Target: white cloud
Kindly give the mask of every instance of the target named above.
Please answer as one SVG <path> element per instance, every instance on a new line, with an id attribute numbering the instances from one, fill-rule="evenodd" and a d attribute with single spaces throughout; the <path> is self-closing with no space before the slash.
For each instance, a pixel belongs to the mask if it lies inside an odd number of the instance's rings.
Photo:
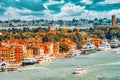
<path id="1" fill-rule="evenodd" d="M 76 15 L 80 15 L 83 11 L 84 13 L 85 6 L 81 7 L 82 6 L 76 6 L 75 4 L 71 3 L 66 3 L 65 5 L 61 7 L 61 12 L 57 14 L 51 15 L 54 16 L 54 19 L 63 19 L 67 18 L 67 19 L 71 17 L 75 17 Z"/>
<path id="2" fill-rule="evenodd" d="M 120 0 L 106 0 L 102 2 L 97 3 L 100 4 L 111 4 L 120 3 Z"/>
<path id="3" fill-rule="evenodd" d="M 108 11 L 100 12 L 88 10 L 85 10 L 85 12 L 81 14 L 81 18 L 88 18 L 92 19 L 97 18 L 111 18 L 111 14 L 112 16 L 113 14 L 117 16 L 118 17 L 120 17 L 120 9 L 117 9 Z"/>
<path id="4" fill-rule="evenodd" d="M 24 9 L 20 9 L 12 7 L 9 7 L 5 9 L 7 10 L 5 11 L 3 16 L 0 16 L 0 19 L 5 20 L 9 19 L 7 18 L 11 19 L 15 19 L 28 20 L 37 19 L 44 18 L 48 19 L 51 14 L 51 12 L 52 12 L 54 11 L 46 10 L 35 12 L 25 8 Z M 23 14 L 28 14 L 26 15 Z M 21 15 L 22 14 L 24 15 Z M 36 16 L 36 14 L 37 14 L 37 15 Z M 38 17 L 38 15 L 39 15 L 39 16 Z"/>
<path id="5" fill-rule="evenodd" d="M 6 11 L 5 11 L 3 16 L 0 16 L 0 18 L 1 20 L 6 19 L 7 21 L 8 17 L 10 19 L 17 19 L 26 20 L 39 19 L 41 18 L 51 20 L 56 20 L 60 19 L 65 20 L 72 20 L 74 18 L 78 18 L 76 19 L 83 18 L 89 19 L 100 18 L 106 18 L 104 17 L 109 18 L 111 18 L 111 14 L 112 16 L 113 14 L 120 18 L 120 7 L 119 9 L 115 9 L 108 11 L 101 12 L 99 11 L 87 10 L 86 11 L 85 6 L 79 6 L 72 3 L 67 3 L 61 7 L 61 11 L 59 13 L 53 14 L 53 11 L 47 9 L 45 10 L 36 12 L 25 8 L 24 9 L 20 9 L 12 7 L 10 7 L 6 8 Z M 20 15 L 22 14 L 27 14 L 25 15 Z"/>
<path id="6" fill-rule="evenodd" d="M 3 17 L 2 15 L 3 18 L 1 19 L 6 19 L 4 18 L 8 19 L 6 18 L 13 19 L 23 19 L 21 20 L 26 19 L 27 19 L 31 17 L 32 15 L 23 16 L 19 14 L 26 13 L 28 14 L 33 13 L 31 10 L 25 9 L 20 10 L 22 9 L 18 9 L 13 7 L 9 7 L 5 9 L 7 10 L 5 11 Z"/>
<path id="7" fill-rule="evenodd" d="M 4 12 L 4 15 L 12 17 L 17 16 L 21 13 L 31 13 L 33 12 L 27 9 L 22 9 L 22 10 L 15 8 L 11 7 L 7 7 L 9 8 L 6 8 L 6 12 Z"/>
<path id="8" fill-rule="evenodd" d="M 47 10 L 48 8 L 49 5 L 59 4 L 63 4 L 64 2 L 64 0 L 58 1 L 49 0 L 49 2 L 43 4 L 43 5 Z"/>
<path id="9" fill-rule="evenodd" d="M 2 6 L 5 5 L 2 1 L 0 4 L 0 9 L 4 9 L 6 8 Z"/>
<path id="10" fill-rule="evenodd" d="M 90 0 L 81 0 L 81 3 L 90 4 L 92 4 L 92 1 Z"/>

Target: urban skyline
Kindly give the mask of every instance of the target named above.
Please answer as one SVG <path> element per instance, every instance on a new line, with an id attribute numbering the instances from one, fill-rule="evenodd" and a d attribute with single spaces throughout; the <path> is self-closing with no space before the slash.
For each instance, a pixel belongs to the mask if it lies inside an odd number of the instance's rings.
<path id="1" fill-rule="evenodd" d="M 60 20 L 58 19 L 65 20 L 72 20 L 74 18 L 78 19 L 83 18 L 87 19 L 102 18 L 112 18 L 109 16 L 114 15 L 116 15 L 117 18 L 120 18 L 120 1 L 118 0 L 98 0 L 100 1 L 92 0 L 33 0 L 35 1 L 31 0 L 1 0 L 0 3 L 0 20 L 8 20 L 8 18 L 11 19 L 31 20 L 38 19 L 56 20 Z"/>

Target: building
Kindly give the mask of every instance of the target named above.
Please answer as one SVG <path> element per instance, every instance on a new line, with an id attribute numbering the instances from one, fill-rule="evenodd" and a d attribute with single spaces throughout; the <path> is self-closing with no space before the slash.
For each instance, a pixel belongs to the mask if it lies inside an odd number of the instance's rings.
<path id="1" fill-rule="evenodd" d="M 116 16 L 114 15 L 112 15 L 112 27 L 116 27 Z"/>
<path id="2" fill-rule="evenodd" d="M 52 55 L 54 51 L 53 49 L 54 47 L 52 46 L 54 46 L 52 42 L 45 42 L 44 45 L 44 54 L 49 55 L 47 54 Z"/>
<path id="3" fill-rule="evenodd" d="M 20 47 L 16 47 L 15 50 L 15 61 L 17 62 L 21 62 L 23 57 L 22 50 Z"/>
<path id="4" fill-rule="evenodd" d="M 100 46 L 100 42 L 103 40 L 99 38 L 90 38 L 90 39 L 94 45 L 98 48 Z M 84 39 L 83 42 L 85 43 L 89 40 L 86 39 Z"/>

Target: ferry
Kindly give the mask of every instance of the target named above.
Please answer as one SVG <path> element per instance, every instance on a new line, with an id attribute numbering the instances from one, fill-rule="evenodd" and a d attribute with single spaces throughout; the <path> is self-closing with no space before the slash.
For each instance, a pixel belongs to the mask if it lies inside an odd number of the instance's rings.
<path id="1" fill-rule="evenodd" d="M 36 63 L 36 60 L 33 58 L 23 58 L 22 60 L 22 64 L 23 66 L 28 65 L 32 65 Z"/>
<path id="2" fill-rule="evenodd" d="M 111 47 L 107 40 L 103 40 L 100 44 L 99 49 L 102 50 L 110 50 L 111 48 Z"/>
<path id="3" fill-rule="evenodd" d="M 97 50 L 96 46 L 93 44 L 92 43 L 90 39 L 88 39 L 88 42 L 83 46 L 81 50 L 82 52 L 82 54 L 86 54 L 93 53 Z"/>
<path id="4" fill-rule="evenodd" d="M 79 65 L 75 68 L 75 71 L 71 74 L 81 74 L 86 72 L 86 70 Z"/>
<path id="5" fill-rule="evenodd" d="M 118 40 L 115 36 L 111 39 L 110 44 L 111 48 L 116 48 L 120 46 L 120 43 L 119 38 Z"/>

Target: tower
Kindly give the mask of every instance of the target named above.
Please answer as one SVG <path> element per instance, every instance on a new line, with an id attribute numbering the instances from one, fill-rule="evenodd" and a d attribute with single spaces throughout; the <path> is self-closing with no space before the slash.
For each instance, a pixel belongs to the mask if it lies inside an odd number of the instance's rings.
<path id="1" fill-rule="evenodd" d="M 112 27 L 115 27 L 116 25 L 116 16 L 114 15 L 112 15 Z"/>
<path id="2" fill-rule="evenodd" d="M 49 24 L 48 26 L 48 31 L 50 31 L 51 30 L 51 26 Z"/>

